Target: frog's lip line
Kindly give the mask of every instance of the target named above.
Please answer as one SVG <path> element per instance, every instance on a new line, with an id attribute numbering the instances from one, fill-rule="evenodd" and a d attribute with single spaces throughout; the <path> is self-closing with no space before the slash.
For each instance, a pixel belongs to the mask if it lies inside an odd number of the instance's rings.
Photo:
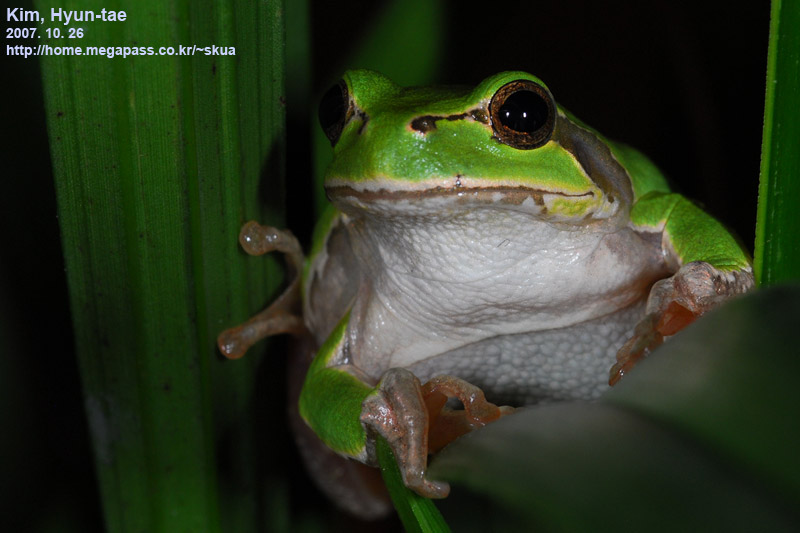
<path id="1" fill-rule="evenodd" d="M 499 194 L 520 197 L 520 201 L 525 198 L 533 196 L 537 204 L 542 205 L 544 197 L 551 196 L 570 198 L 594 197 L 597 192 L 592 189 L 569 191 L 539 187 L 532 187 L 514 179 L 498 179 L 472 178 L 460 175 L 454 177 L 429 179 L 421 181 L 395 180 L 376 178 L 355 182 L 345 179 L 330 177 L 326 179 L 325 190 L 330 198 L 354 197 L 360 200 L 396 200 L 409 199 L 422 200 L 426 198 L 451 196 L 461 198 Z"/>
<path id="2" fill-rule="evenodd" d="M 348 185 L 340 185 L 326 186 L 326 192 L 330 198 L 340 198 L 351 197 L 366 202 L 386 200 L 423 200 L 434 197 L 472 198 L 482 200 L 494 200 L 496 194 L 500 194 L 505 203 L 520 204 L 531 197 L 535 204 L 541 206 L 545 205 L 544 196 L 556 196 L 568 198 L 595 197 L 594 191 L 589 191 L 578 193 L 571 193 L 526 187 L 522 185 L 505 185 L 458 187 L 437 185 L 422 189 L 415 188 L 411 189 L 389 190 L 384 188 L 370 189 L 357 189 Z"/>

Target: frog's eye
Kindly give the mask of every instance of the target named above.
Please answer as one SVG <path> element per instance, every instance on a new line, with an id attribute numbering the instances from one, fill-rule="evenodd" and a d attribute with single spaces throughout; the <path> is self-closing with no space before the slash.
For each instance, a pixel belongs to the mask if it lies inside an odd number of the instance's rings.
<path id="1" fill-rule="evenodd" d="M 346 83 L 341 79 L 337 84 L 333 85 L 323 96 L 320 102 L 318 113 L 320 124 L 325 134 L 330 141 L 332 146 L 336 144 L 347 121 L 351 112 L 350 98 Z"/>
<path id="2" fill-rule="evenodd" d="M 492 124 L 496 137 L 500 142 L 519 149 L 532 149 L 544 145 L 550 138 L 555 126 L 556 110 L 555 103 L 548 90 L 533 81 L 521 79 L 509 83 L 503 86 L 495 93 L 490 102 L 489 108 Z"/>

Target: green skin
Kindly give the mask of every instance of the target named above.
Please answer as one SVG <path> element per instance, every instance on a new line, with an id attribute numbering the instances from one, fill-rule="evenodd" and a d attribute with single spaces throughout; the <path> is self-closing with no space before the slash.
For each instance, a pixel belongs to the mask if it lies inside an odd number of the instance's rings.
<path id="1" fill-rule="evenodd" d="M 294 270 L 302 268 L 303 317 L 297 316 L 298 284 L 296 279 L 276 302 L 243 325 L 222 333 L 219 340 L 220 351 L 230 358 L 240 357 L 255 340 L 277 333 L 302 334 L 310 330 L 321 347 L 312 361 L 299 397 L 299 414 L 325 445 L 338 454 L 375 464 L 374 434 L 388 438 L 407 485 L 426 497 L 444 497 L 449 487 L 425 478 L 430 423 L 424 402 L 444 383 L 447 396 L 462 399 L 469 417 L 480 425 L 508 412 L 484 401 L 479 389 L 458 378 L 433 379 L 422 387 L 416 377 L 400 367 L 382 371 L 380 381 L 352 363 L 351 350 L 361 350 L 359 361 L 369 364 L 370 344 L 356 336 L 372 323 L 357 302 L 363 284 L 380 284 L 352 262 L 353 252 L 341 228 L 356 224 L 363 240 L 365 228 L 381 229 L 414 213 L 429 221 L 432 210 L 444 205 L 471 220 L 490 221 L 471 234 L 479 241 L 492 233 L 492 218 L 468 218 L 502 197 L 506 212 L 536 208 L 537 231 L 570 233 L 591 239 L 617 231 L 635 237 L 607 249 L 615 258 L 606 276 L 582 270 L 574 286 L 593 276 L 605 280 L 616 275 L 615 265 L 643 265 L 641 257 L 654 258 L 652 271 L 672 277 L 633 278 L 645 289 L 657 279 L 650 292 L 633 295 L 640 300 L 648 293 L 647 306 L 632 338 L 620 348 L 612 374 L 617 379 L 673 331 L 664 325 L 676 303 L 696 317 L 729 296 L 746 291 L 753 284 L 749 258 L 723 226 L 682 196 L 671 192 L 665 179 L 650 161 L 629 147 L 612 143 L 555 104 L 542 81 L 524 72 L 506 72 L 489 77 L 474 88 L 402 88 L 378 73 L 352 70 L 343 76 L 350 107 L 340 130 L 333 134 L 334 158 L 326 173 L 325 188 L 334 203 L 318 222 L 309 258 L 303 266 L 300 245 L 288 232 L 248 223 L 239 239 L 249 254 L 262 254 L 276 249 L 286 253 Z M 510 143 L 494 114 L 492 100 L 521 79 L 537 84 L 554 120 L 552 130 L 534 147 Z M 427 250 L 428 239 L 437 239 L 440 226 L 433 224 L 435 232 L 410 243 L 412 250 Z M 600 312 L 619 310 L 636 300 L 608 302 L 604 292 Z M 473 411 L 467 404 L 478 391 L 480 397 Z M 558 243 L 547 241 L 543 245 L 557 252 Z M 549 273 L 548 281 L 563 275 L 560 270 Z M 389 324 L 389 334 L 406 335 Z M 570 309 L 556 308 L 556 320 Z M 522 292 L 529 286 L 515 279 Z M 443 353 L 434 349 L 426 357 Z"/>

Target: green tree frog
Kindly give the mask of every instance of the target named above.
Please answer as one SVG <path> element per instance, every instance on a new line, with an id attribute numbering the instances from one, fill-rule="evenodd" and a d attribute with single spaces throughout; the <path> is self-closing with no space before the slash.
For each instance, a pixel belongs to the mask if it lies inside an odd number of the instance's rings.
<path id="1" fill-rule="evenodd" d="M 749 257 L 722 225 L 684 197 L 671 191 L 661 173 L 640 152 L 610 141 L 559 106 L 542 80 L 522 71 L 492 75 L 473 88 L 403 88 L 375 71 L 353 70 L 325 94 L 320 105 L 320 122 L 335 151 L 323 183 L 331 205 L 317 225 L 307 261 L 291 233 L 250 222 L 243 229 L 239 240 L 249 254 L 283 251 L 300 274 L 276 302 L 246 323 L 221 334 L 218 346 L 227 357 L 240 357 L 255 340 L 278 333 L 307 334 L 315 350 L 299 394 L 298 413 L 323 444 L 340 455 L 374 466 L 376 437 L 385 438 L 396 456 L 406 486 L 427 497 L 446 497 L 449 485 L 426 475 L 427 455 L 464 433 L 513 412 L 514 408 L 544 401 L 597 398 L 664 339 L 722 301 L 754 286 Z M 342 500 L 352 499 L 344 489 L 330 489 Z"/>

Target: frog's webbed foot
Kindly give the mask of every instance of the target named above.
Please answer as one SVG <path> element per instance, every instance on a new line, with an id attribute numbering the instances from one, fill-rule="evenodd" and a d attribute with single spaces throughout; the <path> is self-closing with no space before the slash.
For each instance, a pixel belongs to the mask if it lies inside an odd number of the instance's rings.
<path id="1" fill-rule="evenodd" d="M 395 456 L 404 481 L 405 485 L 423 496 L 431 498 L 443 498 L 449 494 L 449 484 L 442 482 L 431 481 L 426 477 L 428 446 L 428 416 L 421 390 L 420 382 L 410 371 L 399 368 L 392 368 L 384 374 L 375 393 L 367 397 L 362 405 L 361 421 L 369 432 L 374 432 L 386 439 Z M 374 450 L 370 452 L 370 462 L 375 463 Z"/>
<path id="2" fill-rule="evenodd" d="M 272 251 L 280 251 L 286 255 L 289 284 L 282 294 L 269 306 L 243 324 L 223 331 L 218 337 L 217 342 L 220 351 L 225 357 L 233 359 L 239 358 L 256 342 L 268 336 L 282 333 L 301 334 L 306 330 L 300 311 L 300 284 L 299 275 L 303 262 L 303 254 L 299 243 L 291 232 L 261 225 L 251 220 L 242 227 L 239 237 L 240 246 L 250 255 L 262 255 Z"/>
<path id="3" fill-rule="evenodd" d="M 412 372 L 395 367 L 384 374 L 375 393 L 369 396 L 362 405 L 361 421 L 368 430 L 385 438 L 393 451 L 406 486 L 427 498 L 445 498 L 450 490 L 448 483 L 429 480 L 426 475 L 428 453 L 441 447 L 464 433 L 493 421 L 513 410 L 508 407 L 500 408 L 486 401 L 481 389 L 462 380 L 449 376 L 440 376 L 422 385 Z M 464 411 L 452 411 L 445 408 L 445 404 L 450 397 L 457 397 L 464 406 Z M 431 442 L 437 445 L 435 449 L 430 446 Z"/>
<path id="4" fill-rule="evenodd" d="M 617 354 L 617 361 L 610 371 L 609 384 L 613 386 L 638 362 L 663 343 L 664 337 L 672 335 L 689 325 L 698 317 L 717 306 L 732 296 L 746 292 L 754 286 L 754 279 L 751 270 L 722 271 L 705 262 L 695 261 L 684 265 L 672 276 L 659 281 L 652 287 L 648 300 L 644 317 L 636 326 L 633 337 L 626 342 Z"/>

